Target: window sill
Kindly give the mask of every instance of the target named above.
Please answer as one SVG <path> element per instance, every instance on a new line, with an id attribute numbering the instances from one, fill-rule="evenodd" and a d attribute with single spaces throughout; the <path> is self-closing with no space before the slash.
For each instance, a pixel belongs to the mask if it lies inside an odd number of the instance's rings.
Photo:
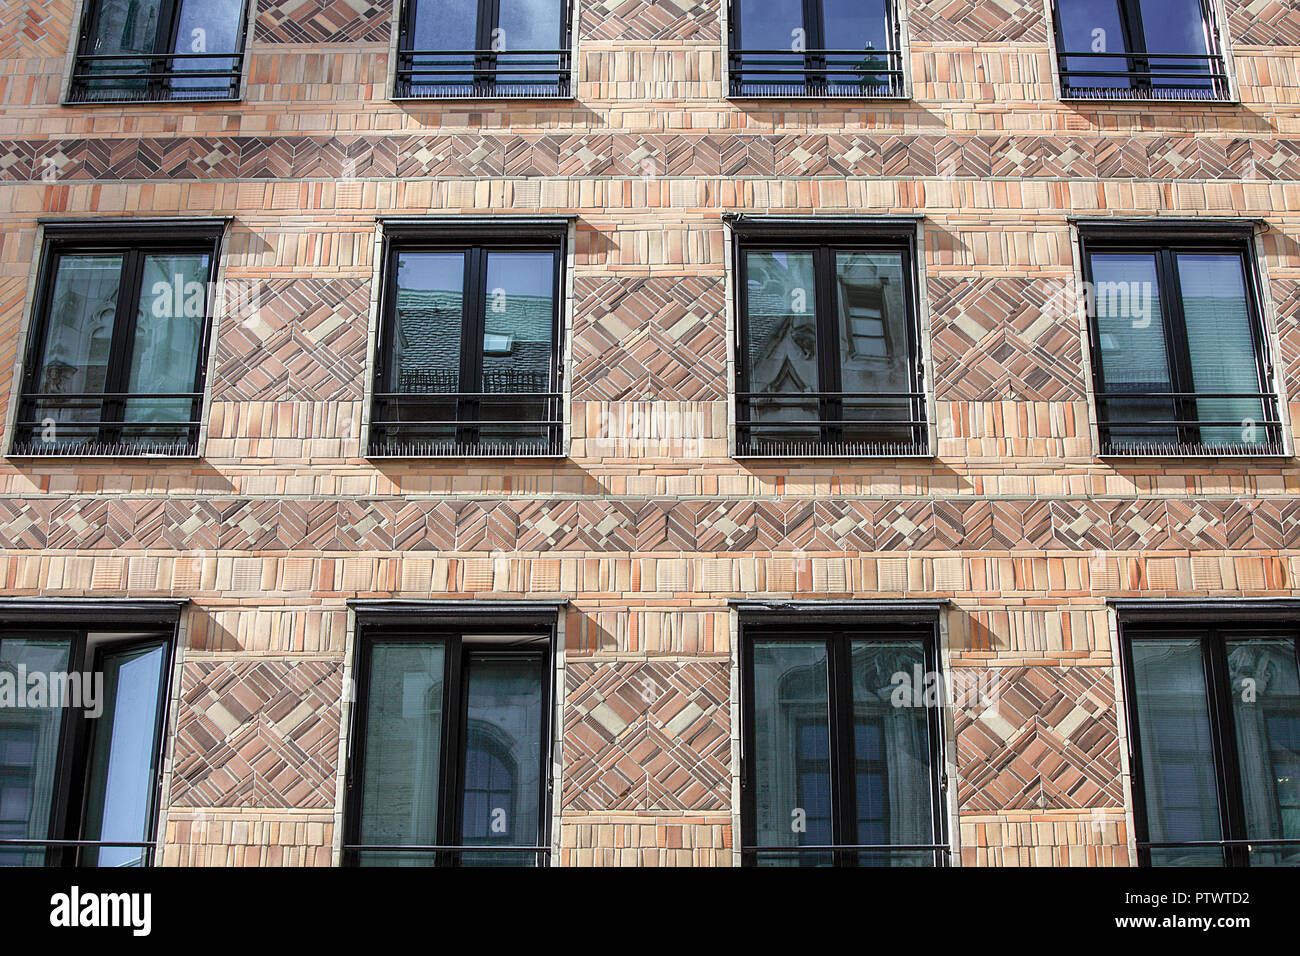
<path id="1" fill-rule="evenodd" d="M 866 94 L 824 93 L 799 94 L 794 93 L 774 94 L 731 93 L 726 98 L 731 101 L 794 102 L 838 101 L 851 102 L 909 102 L 913 99 L 910 93 L 885 94 Z"/>
<path id="2" fill-rule="evenodd" d="M 65 99 L 61 101 L 60 106 L 74 108 L 93 107 L 149 106 L 153 107 L 164 106 L 188 106 L 196 104 L 239 103 L 243 100 L 242 96 L 224 97 L 205 97 L 144 99 L 113 99 L 77 100 Z"/>
<path id="3" fill-rule="evenodd" d="M 393 95 L 389 97 L 390 101 L 398 104 L 413 103 L 463 103 L 486 102 L 517 102 L 521 103 L 536 102 L 553 102 L 576 101 L 576 96 L 572 93 L 557 93 L 555 94 L 528 94 L 524 95 L 504 94 L 478 94 L 461 96 L 448 94 L 421 96 L 403 96 Z"/>
<path id="4" fill-rule="evenodd" d="M 1145 97 L 1108 95 L 1070 95 L 1062 93 L 1058 99 L 1063 103 L 1120 104 L 1136 104 L 1176 106 L 1224 106 L 1228 107 L 1241 106 L 1241 100 L 1236 98 L 1213 97 L 1196 99 L 1195 98 Z"/>
<path id="5" fill-rule="evenodd" d="M 1232 451 L 1224 449 L 1199 450 L 1191 445 L 1183 449 L 1173 447 L 1144 451 L 1125 449 L 1104 448 L 1097 453 L 1097 457 L 1102 460 L 1195 460 L 1214 461 L 1289 460 L 1296 457 L 1283 449 L 1255 448 Z"/>

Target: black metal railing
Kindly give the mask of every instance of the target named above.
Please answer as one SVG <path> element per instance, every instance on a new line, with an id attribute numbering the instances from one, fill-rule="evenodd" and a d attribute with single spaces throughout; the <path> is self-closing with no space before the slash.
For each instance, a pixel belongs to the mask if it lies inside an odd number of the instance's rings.
<path id="1" fill-rule="evenodd" d="M 395 94 L 397 98 L 568 98 L 571 94 L 571 52 L 566 49 L 550 50 L 502 51 L 480 50 L 403 50 L 398 53 Z"/>
<path id="2" fill-rule="evenodd" d="M 920 865 L 933 866 L 943 866 L 952 849 L 946 844 L 929 843 L 925 844 L 855 844 L 780 846 L 743 846 L 741 850 L 742 856 L 751 858 L 761 866 L 765 858 L 797 857 L 807 854 L 825 855 L 827 863 L 839 866 L 854 866 L 871 865 L 873 859 L 879 863 L 887 864 L 897 860 L 896 854 L 911 854 L 919 860 L 926 859 L 921 854 L 928 854 L 928 860 Z"/>
<path id="3" fill-rule="evenodd" d="M 1187 392 L 1171 391 L 1111 392 L 1096 393 L 1099 431 L 1104 455 L 1164 455 L 1251 456 L 1284 454 L 1282 423 L 1277 416 L 1274 395 L 1266 392 Z M 1256 403 L 1257 414 L 1225 418 L 1198 418 L 1197 402 L 1248 402 Z M 1213 429 L 1231 429 L 1235 434 L 1232 438 L 1205 433 Z M 1134 404 L 1146 406 L 1133 409 Z"/>
<path id="4" fill-rule="evenodd" d="M 1181 841 L 1137 841 L 1137 848 L 1149 855 L 1151 850 L 1184 850 L 1193 851 L 1218 850 L 1226 866 L 1252 866 L 1252 858 L 1269 851 L 1275 847 L 1280 849 L 1271 851 L 1288 855 L 1288 862 L 1283 865 L 1300 865 L 1300 839 L 1292 838 L 1266 839 L 1248 839 Z M 1287 848 L 1295 848 L 1295 858 L 1291 858 Z M 1187 862 L 1197 863 L 1195 858 Z"/>
<path id="5" fill-rule="evenodd" d="M 527 845 L 409 845 L 374 844 L 344 844 L 342 848 L 345 855 L 345 862 L 358 863 L 362 854 L 392 854 L 412 856 L 432 856 L 431 866 L 463 866 L 462 854 L 514 854 L 526 859 L 528 855 L 535 855 L 536 859 L 532 866 L 543 866 L 552 853 L 551 847 Z M 498 865 L 518 865 L 508 862 L 498 862 Z"/>
<path id="6" fill-rule="evenodd" d="M 143 393 L 61 393 L 23 393 L 22 399 L 23 412 L 17 423 L 13 454 L 70 456 L 116 454 L 194 454 L 197 448 L 203 392 Z M 129 403 L 146 401 L 188 402 L 188 418 L 174 420 L 128 417 Z"/>
<path id="7" fill-rule="evenodd" d="M 1060 54 L 1062 95 L 1066 98 L 1095 99 L 1149 99 L 1206 101 L 1227 99 L 1229 95 L 1228 79 L 1222 57 L 1217 54 L 1174 54 L 1107 52 L 1064 52 Z M 1123 61 L 1128 68 L 1123 70 L 1075 68 L 1071 62 L 1077 59 Z M 1125 84 L 1104 82 L 1123 80 Z"/>
<path id="8" fill-rule="evenodd" d="M 370 454 L 378 456 L 419 457 L 483 457 L 552 456 L 562 454 L 563 435 L 562 392 L 532 391 L 453 392 L 376 392 L 370 438 Z"/>
<path id="9" fill-rule="evenodd" d="M 243 61 L 243 52 L 191 53 L 165 54 L 84 54 L 77 57 L 68 99 L 74 103 L 119 102 L 147 102 L 233 99 L 237 97 Z M 192 66 L 188 61 L 207 61 Z"/>
<path id="10" fill-rule="evenodd" d="M 928 428 L 924 392 L 812 392 L 790 393 L 737 392 L 737 454 L 745 457 L 876 456 L 912 456 L 929 454 Z M 862 417 L 848 417 L 858 410 Z"/>
<path id="11" fill-rule="evenodd" d="M 30 848 L 27 855 L 36 850 L 44 850 L 46 854 L 45 865 L 70 866 L 91 865 L 81 862 L 81 854 L 83 850 L 115 849 L 142 849 L 138 862 L 119 864 L 125 866 L 152 866 L 156 851 L 156 843 L 152 841 L 103 841 L 52 839 L 0 838 L 0 866 L 5 865 L 4 860 L 8 855 L 7 848 L 13 848 L 13 852 L 23 853 L 23 847 Z M 65 851 L 52 861 L 50 850 Z"/>
<path id="12" fill-rule="evenodd" d="M 901 49 L 847 50 L 734 49 L 729 52 L 729 75 L 730 95 L 734 97 L 811 97 L 822 98 L 845 97 L 900 97 L 904 95 L 904 73 Z"/>

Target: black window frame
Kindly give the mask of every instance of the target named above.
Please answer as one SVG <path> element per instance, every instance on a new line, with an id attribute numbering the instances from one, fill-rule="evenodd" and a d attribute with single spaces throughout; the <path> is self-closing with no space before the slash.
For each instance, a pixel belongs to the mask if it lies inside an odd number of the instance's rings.
<path id="1" fill-rule="evenodd" d="M 492 37 L 500 18 L 500 0 L 477 0 L 476 49 L 461 51 L 417 51 L 412 49 L 415 5 L 422 0 L 399 0 L 398 43 L 393 100 L 483 99 L 517 99 L 526 100 L 571 99 L 573 95 L 573 24 L 574 0 L 552 0 L 561 6 L 561 47 L 555 51 L 517 50 L 523 59 L 515 58 L 510 51 L 493 51 Z M 420 88 L 437 85 L 432 83 L 415 83 L 413 77 L 436 75 L 439 69 L 452 75 L 475 74 L 472 83 L 466 84 L 464 91 L 414 92 Z M 497 78 L 514 74 L 534 75 L 553 73 L 556 79 L 555 91 L 526 88 L 518 90 Z M 416 56 L 474 57 L 472 70 L 452 66 L 440 67 L 415 66 Z M 550 68 L 548 57 L 554 57 L 554 67 Z"/>
<path id="2" fill-rule="evenodd" d="M 153 55 L 100 55 L 92 52 L 103 0 L 85 0 L 66 103 L 79 106 L 175 103 L 230 102 L 239 100 L 249 31 L 250 0 L 242 0 L 237 47 L 234 52 L 171 53 L 180 24 L 179 14 L 184 0 L 162 0 Z M 110 62 L 148 60 L 148 73 L 121 75 L 124 80 L 147 80 L 144 95 L 103 96 L 90 94 L 103 88 L 92 90 L 89 84 L 103 81 L 106 77 L 89 72 L 89 66 L 93 61 Z M 226 93 L 213 92 L 200 95 L 178 95 L 169 82 L 173 79 L 197 76 L 226 77 L 229 85 Z M 178 59 L 211 59 L 232 61 L 231 69 L 206 71 L 176 70 L 169 68 L 170 62 Z"/>
<path id="3" fill-rule="evenodd" d="M 517 222 L 430 223 L 392 220 L 383 224 L 382 280 L 367 450 L 371 458 L 555 458 L 564 456 L 564 318 L 568 231 L 568 220 Z M 487 299 L 487 253 L 499 251 L 552 253 L 555 262 L 552 311 L 552 348 L 549 390 L 514 393 L 529 402 L 544 402 L 545 417 L 534 421 L 517 421 L 520 427 L 537 427 L 542 435 L 532 446 L 484 440 L 483 428 L 504 421 L 480 418 L 482 401 L 511 392 L 482 392 Z M 397 285 L 396 255 L 405 251 L 466 252 L 459 383 L 457 392 L 400 392 L 393 378 L 392 344 L 395 336 Z M 454 395 L 458 412 L 455 421 L 403 420 L 386 411 L 402 401 L 434 400 Z M 421 425 L 428 427 L 455 427 L 455 445 L 446 449 L 439 439 L 403 438 L 401 434 Z M 464 390 L 465 381 L 477 384 L 479 390 Z"/>
<path id="4" fill-rule="evenodd" d="M 1222 36 L 1212 0 L 1200 0 L 1208 50 L 1208 54 L 1152 54 L 1147 52 L 1140 10 L 1141 0 L 1115 0 L 1128 52 L 1096 53 L 1089 51 L 1066 51 L 1064 41 L 1063 21 L 1059 8 L 1060 0 L 1052 0 L 1051 11 L 1062 100 L 1151 100 L 1206 103 L 1230 101 L 1231 93 Z M 1213 84 L 1213 95 L 1201 97 L 1160 96 L 1152 80 L 1165 79 L 1199 80 Z M 1127 69 L 1122 71 L 1067 69 L 1067 60 L 1124 59 Z M 1204 74 L 1190 71 L 1159 71 L 1152 68 L 1152 60 L 1206 60 L 1207 70 Z M 1112 77 L 1116 75 L 1128 75 L 1130 85 L 1127 91 L 1121 87 L 1071 86 L 1071 77 Z"/>
<path id="5" fill-rule="evenodd" d="M 219 273 L 221 249 L 226 221 L 218 220 L 46 224 L 32 314 L 25 343 L 21 383 L 9 455 L 13 457 L 197 457 L 214 324 L 216 278 Z M 43 421 L 35 417 L 37 401 L 42 397 L 58 399 L 60 393 L 39 393 L 34 391 L 48 342 L 49 323 L 59 261 L 63 256 L 80 254 L 121 254 L 123 258 L 105 386 L 103 393 L 69 393 L 70 397 L 100 404 L 100 420 L 84 423 L 59 423 L 57 427 L 77 431 L 97 426 L 95 436 L 70 446 L 44 442 L 39 436 Z M 136 311 L 139 307 L 145 256 L 158 252 L 207 254 L 210 260 L 204 296 L 205 311 L 191 393 L 127 393 Z M 125 405 L 134 397 L 173 396 L 190 399 L 190 419 L 184 422 L 134 422 L 124 419 Z M 142 444 L 122 439 L 122 429 L 152 426 L 186 430 L 184 443 Z"/>
<path id="6" fill-rule="evenodd" d="M 165 648 L 164 673 L 155 720 L 160 732 L 154 743 L 151 764 L 151 795 L 146 831 L 155 838 L 134 842 L 99 841 L 84 839 L 92 748 L 97 721 L 80 712 L 65 707 L 60 734 L 47 839 L 0 840 L 0 850 L 46 847 L 45 867 L 79 867 L 82 852 L 115 847 L 142 849 L 142 866 L 156 866 L 159 845 L 158 832 L 165 761 L 170 734 L 170 709 L 174 688 L 178 624 L 184 600 L 126 601 L 97 602 L 76 600 L 0 599 L 0 636 L 20 626 L 25 636 L 64 637 L 72 642 L 67 671 L 74 674 L 87 671 L 88 634 L 121 633 L 121 639 L 102 642 L 93 647 L 92 672 L 102 670 L 103 652 L 161 645 Z"/>
<path id="7" fill-rule="evenodd" d="M 1105 385 L 1100 329 L 1095 309 L 1086 317 L 1094 406 L 1100 442 L 1099 457 L 1277 457 L 1285 455 L 1280 403 L 1274 383 L 1275 367 L 1263 309 L 1262 276 L 1259 270 L 1251 224 L 1128 222 L 1110 224 L 1085 221 L 1078 223 L 1082 275 L 1088 289 L 1095 289 L 1091 258 L 1093 253 L 1124 253 L 1155 254 L 1161 319 L 1168 355 L 1172 388 L 1170 393 L 1108 392 Z M 1193 368 L 1175 256 L 1189 252 L 1231 254 L 1240 257 L 1259 385 L 1259 393 L 1197 393 L 1192 376 Z M 1220 427 L 1197 417 L 1196 402 L 1210 395 L 1233 395 L 1261 401 L 1262 418 L 1256 423 L 1264 438 L 1253 445 L 1201 445 L 1200 428 Z M 1146 450 L 1122 443 L 1124 430 L 1155 426 L 1152 422 L 1109 421 L 1107 404 L 1169 394 L 1175 415 L 1178 442 Z"/>
<path id="8" fill-rule="evenodd" d="M 908 94 L 903 42 L 901 6 L 907 0 L 885 0 L 887 30 L 893 37 L 891 49 L 870 51 L 885 58 L 886 67 L 871 71 L 870 76 L 888 76 L 890 89 L 853 92 L 833 89 L 834 85 L 847 85 L 841 78 L 853 77 L 857 71 L 850 61 L 863 55 L 863 51 L 830 49 L 826 45 L 822 0 L 802 0 L 802 21 L 807 41 L 806 50 L 745 50 L 742 21 L 737 0 L 728 0 L 728 97 L 735 99 L 908 99 Z M 770 92 L 756 92 L 745 88 L 755 82 L 745 80 L 745 72 L 766 76 L 789 73 L 794 81 L 788 84 L 767 84 L 778 88 Z"/>
<path id="9" fill-rule="evenodd" d="M 531 603 L 452 602 L 352 601 L 356 617 L 353 688 L 349 723 L 343 805 L 344 836 L 341 857 L 342 866 L 359 866 L 362 853 L 431 854 L 435 867 L 459 867 L 465 855 L 514 852 L 536 854 L 536 866 L 548 865 L 552 855 L 551 832 L 553 817 L 555 706 L 557 694 L 558 616 L 562 605 L 541 602 Z M 443 715 L 439 752 L 437 844 L 427 846 L 361 844 L 359 840 L 364 789 L 364 744 L 370 689 L 371 652 L 376 641 L 444 642 Z M 469 667 L 464 666 L 469 656 L 537 656 L 543 673 L 539 785 L 538 844 L 529 847 L 466 846 L 461 841 L 467 735 L 465 731 Z M 508 645 L 473 644 L 474 636 L 504 634 L 532 638 L 526 649 Z M 466 637 L 472 649 L 466 653 Z"/>
<path id="10" fill-rule="evenodd" d="M 1147 606 L 1142 602 L 1117 605 L 1120 663 L 1135 828 L 1134 839 L 1140 867 L 1152 867 L 1151 850 L 1158 848 L 1222 848 L 1225 868 L 1249 866 L 1252 847 L 1300 846 L 1300 840 L 1251 839 L 1247 837 L 1243 793 L 1235 741 L 1235 728 L 1225 642 L 1231 639 L 1281 637 L 1293 640 L 1300 668 L 1300 604 L 1288 602 L 1280 609 L 1253 607 L 1250 600 L 1219 605 Z M 1140 734 L 1142 716 L 1136 700 L 1136 684 L 1132 646 L 1135 641 L 1175 637 L 1198 639 L 1205 676 L 1222 839 L 1217 841 L 1183 842 L 1151 842 Z"/>
<path id="11" fill-rule="evenodd" d="M 881 220 L 847 223 L 830 223 L 811 220 L 782 221 L 740 216 L 730 220 L 733 232 L 733 268 L 735 301 L 735 454 L 736 458 L 862 458 L 933 457 L 920 314 L 917 220 Z M 801 394 L 817 397 L 819 408 L 817 420 L 771 423 L 772 428 L 799 426 L 818 427 L 817 448 L 807 448 L 808 442 L 770 440 L 776 447 L 763 447 L 762 431 L 769 426 L 752 421 L 750 403 L 770 394 L 752 391 L 753 370 L 750 366 L 747 253 L 757 251 L 813 251 L 814 262 L 819 391 Z M 905 277 L 904 296 L 910 390 L 896 393 L 898 402 L 908 401 L 910 418 L 899 420 L 843 420 L 844 399 L 872 395 L 888 403 L 895 393 L 845 393 L 842 388 L 838 332 L 839 300 L 835 292 L 835 253 L 869 251 L 901 252 Z M 907 443 L 883 442 L 881 448 L 864 450 L 856 447 L 873 443 L 845 441 L 843 434 L 845 426 L 875 425 L 912 430 Z"/>
<path id="12" fill-rule="evenodd" d="M 856 832 L 856 788 L 853 779 L 858 763 L 854 751 L 850 654 L 852 641 L 921 640 L 927 674 L 942 675 L 938 603 L 923 602 L 899 605 L 863 603 L 836 606 L 825 602 L 732 602 L 738 614 L 738 661 L 740 733 L 740 805 L 742 866 L 759 866 L 763 854 L 778 858 L 806 854 L 830 854 L 833 866 L 859 866 L 859 854 L 884 851 L 933 853 L 933 866 L 948 866 L 952 851 L 948 830 L 949 789 L 944 704 L 942 693 L 934 706 L 926 706 L 930 748 L 932 843 L 923 845 L 880 845 L 868 848 L 843 838 Z M 826 847 L 766 847 L 758 845 L 755 779 L 756 732 L 753 645 L 757 641 L 826 642 L 832 795 L 832 845 Z"/>

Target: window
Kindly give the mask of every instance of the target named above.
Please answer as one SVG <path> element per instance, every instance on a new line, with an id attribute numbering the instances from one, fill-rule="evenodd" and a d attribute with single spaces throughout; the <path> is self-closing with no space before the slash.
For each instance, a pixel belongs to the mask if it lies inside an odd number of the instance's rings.
<path id="1" fill-rule="evenodd" d="M 29 338 L 12 455 L 154 454 L 196 455 L 211 321 L 211 288 L 215 275 L 221 223 L 181 225 L 157 223 L 150 226 L 47 226 L 37 304 Z"/>
<path id="2" fill-rule="evenodd" d="M 1223 100 L 1229 97 L 1227 75 L 1220 47 L 1219 33 L 1209 0 L 1054 0 L 1054 18 L 1063 97 L 1073 99 Z"/>
<path id="3" fill-rule="evenodd" d="M 226 100 L 237 98 L 243 59 L 246 0 L 87 0 L 70 90 L 71 103 Z"/>
<path id="4" fill-rule="evenodd" d="M 1139 859 L 1146 866 L 1300 866 L 1300 686 L 1296 625 L 1242 620 L 1211 624 L 1189 616 L 1186 622 L 1138 622 L 1122 625 Z"/>
<path id="5" fill-rule="evenodd" d="M 902 97 L 905 90 L 899 18 L 894 0 L 732 0 L 730 11 L 729 75 L 731 96 L 796 97 Z"/>
<path id="6" fill-rule="evenodd" d="M 565 223 L 530 229 L 521 224 L 470 226 L 448 232 L 429 231 L 426 226 L 386 223 L 385 285 L 369 453 L 378 456 L 511 456 L 561 455 L 563 442 L 559 308 Z"/>
<path id="7" fill-rule="evenodd" d="M 856 619 L 818 621 L 819 610 L 802 605 L 782 613 L 741 609 L 743 716 L 742 801 L 743 859 L 747 866 L 932 866 L 946 863 L 945 855 L 935 623 L 868 623 L 870 611 L 859 611 Z"/>
<path id="8" fill-rule="evenodd" d="M 166 701 L 179 602 L 158 602 L 165 607 L 145 609 L 137 623 L 123 621 L 123 606 L 84 610 L 81 624 L 63 624 L 46 604 L 11 616 L 9 600 L 0 619 L 0 866 L 139 866 L 152 865 Z"/>
<path id="9" fill-rule="evenodd" d="M 810 223 L 781 228 L 743 219 L 733 223 L 736 235 L 739 354 L 737 358 L 737 456 L 926 455 L 929 450 L 915 311 L 914 224 L 843 227 L 834 232 Z"/>
<path id="10" fill-rule="evenodd" d="M 570 97 L 570 9 L 568 0 L 405 0 L 401 14 L 395 96 L 399 98 L 490 98 L 497 97 L 534 98 Z"/>
<path id="11" fill-rule="evenodd" d="M 379 611 L 358 606 L 358 695 L 354 707 L 347 780 L 348 832 L 344 863 L 367 866 L 543 866 L 549 854 L 550 714 L 555 606 L 540 610 L 498 607 L 447 616 L 417 609 L 404 618 L 377 602 Z"/>
<path id="12" fill-rule="evenodd" d="M 1278 405 L 1270 387 L 1272 372 L 1265 345 L 1249 231 L 1190 232 L 1150 223 L 1134 227 L 1080 226 L 1084 263 L 1098 422 L 1103 455 L 1254 455 L 1283 453 Z"/>

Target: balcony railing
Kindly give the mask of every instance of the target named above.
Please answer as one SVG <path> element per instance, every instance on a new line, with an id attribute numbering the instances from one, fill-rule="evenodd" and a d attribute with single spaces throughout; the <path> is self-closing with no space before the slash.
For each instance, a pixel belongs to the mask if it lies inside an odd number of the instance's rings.
<path id="1" fill-rule="evenodd" d="M 563 453 L 562 392 L 515 391 L 488 392 L 388 392 L 375 394 L 375 416 L 371 424 L 370 455 L 383 457 L 505 457 L 556 456 Z"/>
<path id="2" fill-rule="evenodd" d="M 499 854 L 516 857 L 520 862 L 496 861 L 497 865 L 543 866 L 552 853 L 550 846 L 506 845 L 402 845 L 380 844 L 344 844 L 342 848 L 347 858 L 346 862 L 360 862 L 361 854 L 396 854 L 415 857 L 431 857 L 430 865 L 441 866 L 462 866 L 467 864 L 460 856 L 468 853 L 471 858 L 468 865 L 474 865 L 475 854 Z M 530 855 L 536 858 L 532 864 L 525 863 Z"/>
<path id="3" fill-rule="evenodd" d="M 45 854 L 43 865 L 78 866 L 85 865 L 80 858 L 83 850 L 115 849 L 138 849 L 142 851 L 135 860 L 117 864 L 119 866 L 152 866 L 156 850 L 156 843 L 152 841 L 116 841 L 16 839 L 0 838 L 0 865 L 14 865 L 5 863 L 11 853 L 27 856 L 39 851 Z M 50 863 L 50 850 L 61 851 L 56 860 Z"/>
<path id="4" fill-rule="evenodd" d="M 904 95 L 904 73 L 901 50 L 834 50 L 747 49 L 729 51 L 730 95 L 734 97 L 823 98 L 900 97 Z"/>
<path id="5" fill-rule="evenodd" d="M 930 454 L 924 392 L 812 392 L 790 393 L 737 392 L 737 455 L 744 457 L 882 457 L 925 456 Z M 859 410 L 863 417 L 847 417 Z M 782 417 L 762 418 L 765 413 Z"/>
<path id="6" fill-rule="evenodd" d="M 243 52 L 191 53 L 110 55 L 86 54 L 77 56 L 69 96 L 71 103 L 124 102 L 153 102 L 233 99 L 237 97 L 243 61 Z"/>
<path id="7" fill-rule="evenodd" d="M 951 848 L 944 844 L 869 844 L 853 845 L 842 844 L 836 845 L 770 846 L 746 846 L 741 848 L 742 856 L 761 866 L 767 861 L 767 866 L 779 861 L 801 865 L 873 866 L 903 865 L 932 867 L 945 865 L 947 858 L 951 853 Z M 821 858 L 811 861 L 804 859 L 810 855 Z"/>
<path id="8" fill-rule="evenodd" d="M 1244 457 L 1283 455 L 1282 422 L 1276 416 L 1274 395 L 1263 392 L 1201 392 L 1145 391 L 1141 392 L 1101 392 L 1096 395 L 1102 454 L 1120 456 L 1189 456 Z M 1246 401 L 1258 403 L 1256 415 L 1228 418 L 1198 418 L 1197 402 Z M 1231 438 L 1219 438 L 1205 433 L 1204 429 L 1231 429 L 1236 435 Z M 1146 409 L 1133 410 L 1133 405 L 1143 403 Z"/>
<path id="9" fill-rule="evenodd" d="M 571 96 L 571 52 L 566 49 L 551 50 L 501 51 L 464 50 L 403 50 L 398 53 L 395 96 L 400 99 L 445 98 L 566 98 Z"/>
<path id="10" fill-rule="evenodd" d="M 16 437 L 12 453 L 18 455 L 84 456 L 89 455 L 192 455 L 196 453 L 200 423 L 202 392 L 146 393 L 61 393 L 25 393 L 22 397 L 24 412 L 16 423 Z M 180 405 L 187 402 L 188 419 L 126 418 L 129 404 L 154 401 L 170 402 Z"/>
<path id="11" fill-rule="evenodd" d="M 1228 80 L 1222 57 L 1217 54 L 1098 53 L 1090 52 L 1064 52 L 1060 54 L 1062 95 L 1070 99 L 1148 99 L 1202 101 L 1226 100 L 1230 96 Z M 1074 68 L 1074 60 L 1125 62 L 1126 70 L 1107 69 L 1105 63 L 1098 63 L 1096 69 Z"/>
<path id="12" fill-rule="evenodd" d="M 1176 865 L 1215 865 L 1210 862 L 1216 855 L 1222 864 L 1232 866 L 1272 865 L 1291 866 L 1300 865 L 1300 839 L 1292 838 L 1273 839 L 1244 839 L 1222 840 L 1137 842 L 1136 847 L 1151 861 L 1151 851 L 1168 851 L 1161 862 Z"/>

